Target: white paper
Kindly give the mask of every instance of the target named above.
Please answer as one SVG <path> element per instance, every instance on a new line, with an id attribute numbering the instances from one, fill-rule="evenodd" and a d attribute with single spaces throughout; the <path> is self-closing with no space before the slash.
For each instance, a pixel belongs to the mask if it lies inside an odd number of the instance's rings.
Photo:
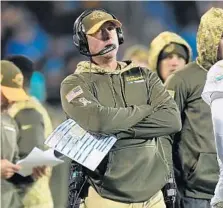
<path id="1" fill-rule="evenodd" d="M 68 119 L 57 127 L 46 140 L 45 144 L 82 165 L 91 170 L 94 171 L 108 152 L 112 147 L 117 140 L 115 136 L 101 136 L 93 135 L 86 131 L 82 128 L 72 119 Z"/>
<path id="2" fill-rule="evenodd" d="M 32 171 L 34 167 L 43 166 L 48 166 L 52 167 L 57 165 L 63 163 L 64 161 L 55 157 L 54 154 L 54 150 L 52 149 L 48 149 L 50 150 L 43 151 L 38 148 L 35 147 L 30 153 L 27 157 L 17 162 L 21 167 L 21 170 L 18 172 L 17 173 L 25 177 L 32 174 Z"/>

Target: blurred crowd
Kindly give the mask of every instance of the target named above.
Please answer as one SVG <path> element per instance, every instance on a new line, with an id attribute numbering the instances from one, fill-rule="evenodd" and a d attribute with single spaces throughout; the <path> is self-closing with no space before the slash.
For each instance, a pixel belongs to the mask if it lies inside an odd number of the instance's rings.
<path id="1" fill-rule="evenodd" d="M 85 58 L 78 53 L 72 42 L 73 23 L 77 16 L 87 8 L 104 8 L 115 14 L 123 23 L 124 34 L 126 34 L 125 43 L 120 49 L 117 59 L 124 59 L 126 50 L 130 47 L 136 44 L 142 45 L 146 48 L 148 48 L 150 41 L 161 32 L 168 30 L 176 33 L 180 35 L 189 43 L 193 50 L 193 58 L 197 56 L 196 47 L 196 33 L 200 16 L 206 11 L 213 6 L 222 7 L 221 1 L 203 3 L 190 1 L 182 2 L 167 2 L 145 1 L 141 2 L 127 1 L 120 2 L 104 1 L 50 1 L 46 2 L 16 1 L 10 2 L 4 1 L 1 7 L 1 59 L 8 55 L 16 54 L 25 55 L 35 62 L 36 72 L 32 78 L 30 93 L 36 97 L 42 102 L 46 101 L 52 105 L 60 103 L 59 92 L 59 87 L 63 78 L 74 71 L 78 62 Z"/>

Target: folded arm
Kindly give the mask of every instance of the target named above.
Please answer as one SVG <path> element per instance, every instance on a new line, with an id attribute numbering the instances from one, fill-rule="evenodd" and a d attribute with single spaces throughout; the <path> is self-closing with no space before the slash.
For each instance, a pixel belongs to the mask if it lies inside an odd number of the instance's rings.
<path id="1" fill-rule="evenodd" d="M 135 133 L 135 137 L 156 137 L 173 134 L 181 130 L 181 120 L 179 111 L 177 106 L 175 102 L 163 85 L 158 77 L 154 72 L 148 71 L 147 79 L 149 95 L 148 99 L 149 105 L 154 107 L 153 113 L 149 115 L 141 121 L 136 124 L 132 128 Z"/>
<path id="2" fill-rule="evenodd" d="M 73 75 L 72 79 L 64 81 L 61 85 L 61 97 L 62 105 L 64 110 L 68 116 L 76 121 L 80 126 L 86 130 L 98 133 L 113 134 L 118 133 L 121 131 L 127 131 L 136 124 L 144 118 L 149 115 L 153 112 L 153 107 L 149 105 L 134 106 L 134 105 L 125 108 L 123 107 L 119 107 L 115 108 L 102 106 L 94 96 L 88 86 L 77 76 Z M 86 102 L 83 105 L 83 99 Z M 82 102 L 79 100 L 82 99 Z"/>

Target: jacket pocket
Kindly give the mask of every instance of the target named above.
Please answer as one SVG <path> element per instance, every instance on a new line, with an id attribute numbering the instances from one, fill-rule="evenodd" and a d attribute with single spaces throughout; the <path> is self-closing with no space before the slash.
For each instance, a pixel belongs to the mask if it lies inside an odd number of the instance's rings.
<path id="1" fill-rule="evenodd" d="M 187 184 L 190 189 L 195 190 L 209 194 L 214 194 L 214 190 L 217 182 L 218 181 L 219 169 L 217 161 L 217 157 L 216 153 L 200 153 L 198 159 L 197 163 L 194 168 L 189 174 L 187 178 L 188 183 Z"/>
<path id="2" fill-rule="evenodd" d="M 125 202 L 138 202 L 147 200 L 160 190 L 166 182 L 168 177 L 168 172 L 167 163 L 163 159 L 158 151 L 157 146 L 154 141 L 148 141 L 143 145 L 131 145 L 133 146 L 114 150 L 115 151 L 110 152 L 110 161 L 107 167 L 102 183 L 100 190 L 100 195 L 114 200 Z"/>

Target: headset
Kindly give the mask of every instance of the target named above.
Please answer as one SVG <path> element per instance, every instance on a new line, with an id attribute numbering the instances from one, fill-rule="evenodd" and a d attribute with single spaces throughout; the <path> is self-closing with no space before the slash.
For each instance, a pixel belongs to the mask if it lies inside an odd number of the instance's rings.
<path id="1" fill-rule="evenodd" d="M 102 11 L 109 14 L 114 18 L 112 19 L 117 19 L 114 15 L 103 9 L 88 9 L 90 10 L 86 10 L 78 17 L 74 23 L 73 28 L 73 42 L 78 49 L 80 53 L 86 56 L 90 57 L 102 55 L 108 53 L 116 48 L 117 47 L 113 44 L 107 46 L 99 52 L 95 54 L 91 54 L 89 50 L 86 34 L 84 32 L 84 26 L 82 22 L 83 19 L 94 11 Z M 124 37 L 123 32 L 121 28 L 116 28 L 116 30 L 118 38 L 119 45 L 121 45 L 124 41 Z"/>

